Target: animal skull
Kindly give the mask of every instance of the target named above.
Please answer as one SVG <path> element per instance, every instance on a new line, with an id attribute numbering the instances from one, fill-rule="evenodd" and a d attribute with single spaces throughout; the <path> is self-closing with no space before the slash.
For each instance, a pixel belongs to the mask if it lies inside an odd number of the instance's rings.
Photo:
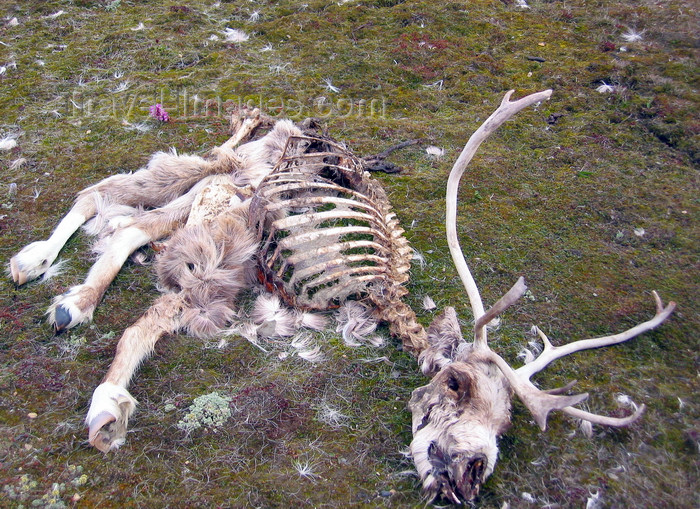
<path id="1" fill-rule="evenodd" d="M 473 499 L 478 493 L 481 485 L 494 469 L 498 452 L 497 439 L 510 426 L 510 401 L 512 391 L 498 369 L 489 363 L 479 362 L 470 345 L 464 343 L 454 308 L 449 307 L 434 321 L 428 331 L 428 340 L 432 346 L 420 357 L 425 370 L 434 375 L 430 384 L 414 390 L 409 405 L 412 415 L 413 440 L 409 449 L 423 482 L 424 491 L 432 499 L 439 495 L 454 503 Z M 442 351 L 442 359 L 455 358 L 441 368 L 435 358 L 437 344 Z"/>

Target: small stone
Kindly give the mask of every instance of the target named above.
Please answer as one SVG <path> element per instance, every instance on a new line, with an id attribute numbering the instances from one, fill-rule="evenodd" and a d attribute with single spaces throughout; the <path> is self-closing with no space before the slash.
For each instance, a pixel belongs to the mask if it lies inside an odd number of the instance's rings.
<path id="1" fill-rule="evenodd" d="M 31 419 L 36 419 L 38 416 L 38 414 L 34 412 L 31 412 L 27 414 L 27 417 Z"/>

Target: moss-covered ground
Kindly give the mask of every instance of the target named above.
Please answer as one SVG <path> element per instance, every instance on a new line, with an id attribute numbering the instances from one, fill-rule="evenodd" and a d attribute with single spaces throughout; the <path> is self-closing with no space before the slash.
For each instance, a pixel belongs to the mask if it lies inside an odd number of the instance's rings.
<path id="1" fill-rule="evenodd" d="M 552 87 L 552 100 L 511 120 L 482 147 L 462 182 L 459 224 L 461 241 L 487 304 L 493 302 L 522 274 L 532 293 L 505 316 L 491 343 L 512 362 L 536 323 L 557 343 L 623 330 L 653 315 L 652 289 L 679 306 L 664 326 L 625 344 L 559 361 L 536 379 L 548 388 L 575 378 L 592 395 L 587 408 L 609 415 L 624 412 L 614 398 L 622 393 L 649 407 L 642 421 L 625 430 L 595 428 L 592 439 L 583 435 L 572 420 L 556 415 L 542 434 L 519 402 L 515 403 L 512 428 L 502 437 L 500 463 L 481 493 L 481 507 L 582 507 L 597 492 L 604 507 L 698 507 L 700 416 L 698 381 L 698 213 L 700 145 L 697 5 L 688 0 L 530 0 L 528 9 L 511 0 L 431 1 L 422 0 L 292 1 L 0 1 L 0 138 L 15 136 L 17 146 L 0 152 L 0 260 L 4 263 L 25 244 L 47 236 L 79 190 L 110 174 L 140 168 L 157 149 L 201 153 L 227 139 L 227 108 L 249 101 L 272 115 L 322 118 L 332 136 L 346 141 L 358 155 L 372 154 L 411 138 L 423 141 L 390 156 L 405 169 L 400 175 L 380 175 L 412 245 L 426 260 L 413 267 L 409 301 L 426 325 L 433 314 L 420 309 L 423 296 L 430 295 L 440 308 L 454 304 L 468 331 L 470 310 L 446 249 L 443 196 L 447 173 L 470 133 L 495 109 L 505 91 L 514 87 L 517 96 Z M 183 336 L 167 338 L 140 371 L 131 390 L 140 403 L 124 447 L 106 456 L 89 447 L 82 421 L 93 389 L 107 368 L 121 331 L 136 319 L 158 295 L 149 266 L 125 265 L 88 325 L 55 337 L 42 315 L 51 298 L 80 281 L 91 263 L 88 237 L 78 233 L 60 255 L 70 261 L 65 272 L 54 279 L 17 288 L 5 273 L 0 279 L 0 507 L 423 507 L 411 461 L 402 454 L 411 438 L 407 401 L 412 390 L 425 382 L 412 358 L 392 343 L 382 349 L 348 349 L 334 333 L 324 337 L 324 362 L 313 364 L 233 338 L 223 348 Z M 231 399 L 232 416 L 223 427 L 185 432 L 177 426 L 196 397 L 215 392 Z M 163 103 L 172 120 L 164 124 L 148 117 L 148 105 Z M 240 42 L 226 41 L 226 28 L 244 31 L 250 38 Z M 440 160 L 424 152 L 429 144 L 445 149 Z"/>

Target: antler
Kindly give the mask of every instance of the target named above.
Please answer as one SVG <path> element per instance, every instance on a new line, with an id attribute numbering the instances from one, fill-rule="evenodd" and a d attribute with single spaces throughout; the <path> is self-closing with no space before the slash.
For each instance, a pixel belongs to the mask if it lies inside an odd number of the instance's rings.
<path id="1" fill-rule="evenodd" d="M 459 182 L 469 162 L 480 145 L 488 136 L 513 115 L 528 106 L 547 99 L 551 96 L 551 90 L 535 93 L 513 102 L 509 101 L 513 90 L 506 93 L 499 107 L 470 138 L 453 167 L 448 180 L 446 201 L 447 209 L 446 226 L 448 243 L 454 263 L 469 297 L 475 320 L 474 343 L 474 353 L 498 366 L 515 392 L 531 412 L 539 426 L 544 430 L 549 412 L 553 410 L 561 410 L 568 415 L 596 424 L 612 426 L 626 426 L 637 420 L 646 408 L 642 404 L 632 415 L 622 418 L 605 417 L 572 407 L 587 398 L 589 394 L 563 395 L 575 382 L 561 388 L 545 391 L 537 389 L 529 379 L 557 359 L 578 351 L 621 343 L 658 326 L 668 318 L 677 305 L 671 301 L 665 308 L 657 292 L 653 292 L 656 304 L 656 313 L 653 318 L 622 333 L 598 338 L 581 340 L 558 347 L 553 346 L 547 337 L 540 329 L 536 329 L 544 344 L 544 349 L 537 359 L 515 370 L 501 357 L 488 347 L 486 325 L 518 300 L 528 290 L 521 276 L 515 284 L 491 309 L 485 311 L 478 289 L 466 262 L 458 241 L 456 225 L 457 198 Z"/>
<path id="2" fill-rule="evenodd" d="M 481 143 L 502 124 L 516 113 L 529 106 L 548 99 L 553 91 L 547 90 L 529 95 L 511 103 L 510 98 L 515 90 L 510 90 L 505 95 L 498 109 L 481 125 L 468 141 L 453 167 L 448 180 L 446 195 L 446 225 L 448 245 L 454 264 L 467 292 L 474 315 L 475 325 L 475 337 L 474 346 L 478 349 L 487 349 L 486 325 L 491 319 L 511 305 L 525 292 L 526 288 L 523 281 L 519 280 L 516 285 L 496 304 L 501 306 L 499 310 L 489 311 L 488 315 L 492 318 L 482 319 L 486 314 L 478 289 L 466 262 L 458 240 L 456 224 L 457 198 L 459 182 L 467 166 Z"/>

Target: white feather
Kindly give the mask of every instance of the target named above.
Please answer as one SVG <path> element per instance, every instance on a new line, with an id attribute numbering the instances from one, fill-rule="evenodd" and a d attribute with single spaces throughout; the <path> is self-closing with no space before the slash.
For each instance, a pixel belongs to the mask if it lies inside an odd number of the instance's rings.
<path id="1" fill-rule="evenodd" d="M 426 153 L 431 156 L 433 156 L 439 159 L 445 154 L 445 150 L 439 147 L 435 146 L 430 146 L 426 148 Z"/>
<path id="2" fill-rule="evenodd" d="M 627 28 L 627 31 L 623 34 L 621 36 L 624 41 L 630 43 L 641 41 L 643 38 L 644 30 L 638 32 L 631 28 Z"/>
<path id="3" fill-rule="evenodd" d="M 248 40 L 250 36 L 248 34 L 241 30 L 236 29 L 226 28 L 223 34 L 227 42 L 236 43 L 240 43 L 244 42 Z"/>
<path id="4" fill-rule="evenodd" d="M 14 135 L 8 135 L 1 139 L 0 140 L 0 150 L 8 151 L 16 147 L 17 145 L 16 136 Z"/>
<path id="5" fill-rule="evenodd" d="M 427 311 L 431 311 L 435 309 L 437 307 L 433 299 L 428 295 L 425 295 L 423 299 L 423 309 Z"/>

